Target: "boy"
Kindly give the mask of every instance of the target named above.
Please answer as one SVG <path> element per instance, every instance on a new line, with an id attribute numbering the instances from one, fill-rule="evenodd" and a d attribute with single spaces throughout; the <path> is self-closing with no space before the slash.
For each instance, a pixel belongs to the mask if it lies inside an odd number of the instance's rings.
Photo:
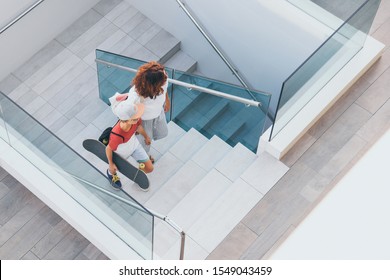
<path id="1" fill-rule="evenodd" d="M 143 163 L 144 167 L 142 168 L 145 173 L 149 173 L 153 171 L 153 165 L 147 153 L 134 135 L 136 131 L 143 136 L 147 145 L 150 145 L 151 140 L 143 128 L 141 117 L 144 111 L 144 105 L 140 103 L 139 104 L 137 99 L 129 96 L 124 101 L 122 96 L 118 93 L 117 93 L 109 99 L 110 101 L 112 110 L 119 120 L 115 126 L 114 126 L 110 135 L 109 142 L 106 148 L 106 153 L 109 164 L 107 172 L 107 176 L 111 181 L 112 186 L 116 189 L 120 189 L 122 185 L 117 174 L 117 168 L 112 159 L 112 153 L 115 151 L 124 158 L 127 159 L 131 156 L 139 163 Z M 141 189 L 146 191 L 149 189 Z"/>

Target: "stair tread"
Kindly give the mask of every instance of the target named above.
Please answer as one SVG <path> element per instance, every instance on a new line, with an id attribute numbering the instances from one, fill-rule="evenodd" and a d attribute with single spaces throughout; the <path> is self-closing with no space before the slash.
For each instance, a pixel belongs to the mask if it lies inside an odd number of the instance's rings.
<path id="1" fill-rule="evenodd" d="M 144 46 L 157 56 L 159 59 L 160 63 L 164 63 L 176 53 L 180 48 L 180 41 L 173 36 L 168 32 L 162 29 L 149 41 L 144 45 Z"/>
<path id="2" fill-rule="evenodd" d="M 213 136 L 197 153 L 193 155 L 192 160 L 205 170 L 210 170 L 233 148 L 217 136 Z"/>
<path id="3" fill-rule="evenodd" d="M 128 190 L 126 189 L 129 193 L 141 203 L 143 204 L 152 197 L 154 193 L 158 191 L 164 183 L 170 179 L 181 167 L 184 163 L 169 152 L 166 152 L 154 165 L 154 172 L 147 174 L 150 182 L 150 186 L 149 191 L 145 192 L 141 191 L 137 186 L 133 187 Z"/>
<path id="4" fill-rule="evenodd" d="M 170 153 L 171 153 L 184 162 L 185 162 L 191 158 L 193 154 L 195 154 L 206 142 L 207 140 L 208 139 L 196 130 L 192 128 L 178 141 L 169 149 Z"/>
<path id="5" fill-rule="evenodd" d="M 170 177 L 159 190 L 155 192 L 153 196 L 147 201 L 145 205 L 162 214 L 165 215 L 174 208 L 177 203 L 190 191 L 195 187 L 206 174 L 206 171 L 192 161 L 187 161 L 180 169 L 176 171 L 174 176 Z M 191 174 L 191 176 L 187 175 Z"/>
<path id="6" fill-rule="evenodd" d="M 185 130 L 183 130 L 183 129 L 173 122 L 169 122 L 168 125 L 168 136 L 165 138 L 159 140 L 152 143 L 152 147 L 161 154 L 163 154 L 167 151 L 185 134 Z"/>
<path id="7" fill-rule="evenodd" d="M 192 72 L 196 67 L 197 61 L 181 50 L 179 50 L 179 51 L 166 61 L 164 65 L 167 67 L 185 72 Z"/>
<path id="8" fill-rule="evenodd" d="M 231 181 L 220 173 L 214 169 L 213 169 L 168 213 L 168 216 L 179 225 L 186 232 L 191 226 L 208 207 L 231 185 L 232 181 Z"/>
<path id="9" fill-rule="evenodd" d="M 246 171 L 242 173 L 240 177 L 248 183 L 254 187 L 263 194 L 266 194 L 277 182 L 288 170 L 289 168 L 280 161 L 273 157 L 266 152 L 262 152 L 258 157 L 247 169 Z"/>
<path id="10" fill-rule="evenodd" d="M 195 242 L 199 244 L 209 252 L 212 252 L 217 246 L 257 203 L 263 196 L 263 195 L 241 179 L 239 178 L 223 193 L 218 198 L 198 219 L 190 228 L 187 232 Z"/>
<path id="11" fill-rule="evenodd" d="M 215 167 L 216 169 L 227 177 L 232 181 L 234 181 L 246 170 L 248 166 L 250 166 L 257 156 L 252 152 L 241 144 L 239 142 L 226 156 L 219 161 Z"/>

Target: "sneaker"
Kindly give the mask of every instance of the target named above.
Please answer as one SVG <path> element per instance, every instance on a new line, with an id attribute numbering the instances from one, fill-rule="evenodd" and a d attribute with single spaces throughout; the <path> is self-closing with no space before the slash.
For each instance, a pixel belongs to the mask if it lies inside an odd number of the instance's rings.
<path id="1" fill-rule="evenodd" d="M 118 190 L 121 189 L 122 185 L 119 177 L 116 173 L 112 175 L 110 174 L 108 170 L 107 171 L 107 176 L 111 183 L 111 185 L 114 189 Z"/>

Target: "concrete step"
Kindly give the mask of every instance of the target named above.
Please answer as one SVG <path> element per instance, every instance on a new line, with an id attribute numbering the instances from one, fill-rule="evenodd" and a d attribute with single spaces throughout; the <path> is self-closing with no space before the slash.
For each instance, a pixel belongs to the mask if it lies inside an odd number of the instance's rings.
<path id="1" fill-rule="evenodd" d="M 145 205 L 149 208 L 161 214 L 166 215 L 170 212 L 181 199 L 196 186 L 207 173 L 206 171 L 197 164 L 191 160 L 188 161 L 175 172 L 174 176 L 172 176 L 165 182 L 163 186 L 158 189 L 148 200 Z"/>
<path id="2" fill-rule="evenodd" d="M 240 143 L 239 143 L 227 154 L 216 164 L 215 169 L 228 178 L 233 182 L 238 179 L 245 170 L 256 160 L 257 156 Z"/>
<path id="3" fill-rule="evenodd" d="M 185 72 L 191 73 L 196 69 L 197 63 L 194 59 L 185 53 L 181 50 L 180 50 L 176 53 L 163 64 L 167 67 Z"/>
<path id="4" fill-rule="evenodd" d="M 215 136 L 206 142 L 182 167 L 176 171 L 174 175 L 165 182 L 163 186 L 158 189 L 146 203 L 146 206 L 162 214 L 166 215 L 187 193 L 191 191 L 194 187 L 214 166 L 232 147 L 228 145 L 219 138 Z M 160 174 L 155 176 L 160 178 Z M 161 172 L 158 169 L 157 172 Z"/>
<path id="5" fill-rule="evenodd" d="M 168 123 L 168 136 L 165 138 L 153 142 L 151 148 L 151 154 L 155 157 L 156 161 L 176 143 L 186 132 L 185 130 L 184 130 L 175 123 L 171 121 L 171 122 Z"/>
<path id="6" fill-rule="evenodd" d="M 144 45 L 144 46 L 158 57 L 159 57 L 158 61 L 163 64 L 171 58 L 174 54 L 180 50 L 180 41 L 173 36 L 168 32 L 164 30 L 161 30 L 160 32 Z"/>
<path id="7" fill-rule="evenodd" d="M 266 152 L 262 152 L 264 153 L 259 154 L 257 158 L 240 176 L 240 178 L 252 186 L 258 191 L 264 195 L 269 191 L 288 170 L 289 168 L 280 161 L 275 158 Z"/>
<path id="8" fill-rule="evenodd" d="M 197 163 L 200 167 L 206 171 L 210 171 L 222 158 L 233 148 L 217 136 L 214 136 L 192 156 L 191 161 Z"/>
<path id="9" fill-rule="evenodd" d="M 256 204 L 264 196 L 250 185 L 239 178 L 234 183 L 230 185 L 228 189 L 219 196 L 212 205 L 210 205 L 207 209 L 188 230 L 187 233 L 192 239 L 209 253 L 211 253 L 218 245 L 245 216 Z"/>
<path id="10" fill-rule="evenodd" d="M 192 225 L 214 202 L 221 194 L 228 189 L 232 182 L 220 173 L 214 169 L 213 169 L 175 206 L 168 214 L 169 217 L 185 231 L 187 231 Z"/>
<path id="11" fill-rule="evenodd" d="M 185 135 L 184 133 L 183 137 L 168 150 L 172 154 L 184 163 L 185 162 L 189 160 L 192 156 L 194 154 L 208 141 L 208 139 L 196 130 L 192 128 Z"/>

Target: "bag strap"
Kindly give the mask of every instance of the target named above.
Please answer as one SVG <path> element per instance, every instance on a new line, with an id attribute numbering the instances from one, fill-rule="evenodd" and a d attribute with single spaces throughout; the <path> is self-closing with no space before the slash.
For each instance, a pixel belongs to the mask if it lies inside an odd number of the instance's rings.
<path id="1" fill-rule="evenodd" d="M 118 124 L 120 120 L 118 119 L 114 126 L 112 128 L 110 132 L 110 134 L 116 135 L 117 136 L 121 138 L 122 138 L 122 142 L 124 142 L 125 138 L 121 135 L 112 131 L 113 128 Z"/>
<path id="2" fill-rule="evenodd" d="M 119 137 L 122 138 L 122 142 L 124 142 L 124 140 L 125 140 L 123 136 L 119 134 L 112 131 L 110 133 Z"/>

